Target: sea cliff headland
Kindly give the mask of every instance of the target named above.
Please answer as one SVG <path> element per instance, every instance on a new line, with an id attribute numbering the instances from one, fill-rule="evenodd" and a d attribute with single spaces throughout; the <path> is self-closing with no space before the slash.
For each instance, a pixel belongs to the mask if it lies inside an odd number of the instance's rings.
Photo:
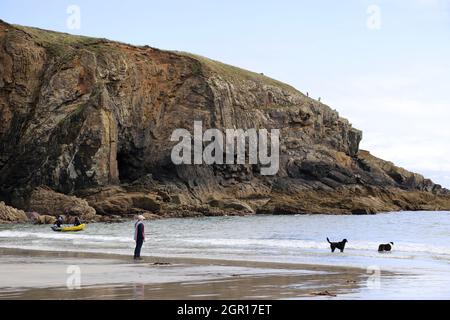
<path id="1" fill-rule="evenodd" d="M 187 216 L 272 213 L 277 214 L 325 213 L 338 214 L 369 214 L 386 211 L 413 210 L 450 210 L 450 192 L 419 174 L 410 172 L 358 148 L 363 135 L 336 111 L 288 85 L 265 76 L 188 53 L 161 50 L 146 46 L 140 47 L 103 39 L 84 37 L 13 25 L 0 21 L 0 199 L 0 222 L 20 222 L 39 219 L 48 224 L 55 215 L 79 216 L 88 221 L 101 221 L 143 214 L 150 218 Z M 223 130 L 230 128 L 260 128 L 280 130 L 280 160 L 278 173 L 273 176 L 262 176 L 257 165 L 174 165 L 169 155 L 175 142 L 170 142 L 170 135 L 177 127 L 191 130 L 194 121 L 201 121 L 205 127 Z"/>

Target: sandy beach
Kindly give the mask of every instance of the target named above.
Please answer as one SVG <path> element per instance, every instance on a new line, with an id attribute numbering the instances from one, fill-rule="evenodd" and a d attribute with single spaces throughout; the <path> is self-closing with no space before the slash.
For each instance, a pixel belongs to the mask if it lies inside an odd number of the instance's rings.
<path id="1" fill-rule="evenodd" d="M 81 233 L 56 233 L 49 226 L 31 225 L 0 226 L 0 254 L 0 298 L 8 299 L 206 299 L 447 299 L 449 295 L 450 274 L 448 268 L 450 248 L 447 244 L 449 225 L 448 213 L 407 212 L 372 216 L 270 216 L 163 219 L 147 223 L 147 240 L 142 251 L 143 261 L 135 262 L 131 257 L 134 247 L 132 222 L 112 224 L 101 223 L 91 224 Z M 353 230 L 345 251 L 332 253 L 323 235 L 333 235 L 332 239 L 343 238 L 350 224 Z M 378 253 L 379 239 L 395 240 L 394 250 L 388 253 Z M 335 230 L 345 230 L 341 235 L 334 234 Z M 72 290 L 75 286 L 78 278 L 80 289 Z"/>
<path id="2" fill-rule="evenodd" d="M 0 299 L 187 299 L 271 299 L 340 298 L 366 284 L 367 276 L 365 269 L 296 264 L 204 259 L 145 257 L 142 261 L 136 262 L 128 256 L 112 254 L 65 252 L 11 249 L 0 249 Z M 72 288 L 71 279 L 75 270 L 79 270 L 80 279 L 79 288 Z"/>

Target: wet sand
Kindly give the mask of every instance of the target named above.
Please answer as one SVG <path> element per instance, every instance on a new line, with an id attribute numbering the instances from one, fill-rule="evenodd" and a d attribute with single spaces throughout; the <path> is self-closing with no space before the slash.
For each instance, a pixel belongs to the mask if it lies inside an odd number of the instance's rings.
<path id="1" fill-rule="evenodd" d="M 142 261 L 135 262 L 131 257 L 115 254 L 42 251 L 0 248 L 0 299 L 179 299 L 270 299 L 345 298 L 346 293 L 353 293 L 366 284 L 367 276 L 365 269 L 314 265 L 225 260 L 154 257 L 143 257 Z"/>

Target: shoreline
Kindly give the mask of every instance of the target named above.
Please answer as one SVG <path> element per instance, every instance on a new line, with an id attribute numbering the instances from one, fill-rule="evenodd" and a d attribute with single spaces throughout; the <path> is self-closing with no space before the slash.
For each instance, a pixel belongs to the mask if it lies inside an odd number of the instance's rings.
<path id="1" fill-rule="evenodd" d="M 365 269 L 349 267 L 303 264 L 263 262 L 254 261 L 144 256 L 142 261 L 136 262 L 130 257 L 120 254 L 108 254 L 85 252 L 53 251 L 0 248 L 0 299 L 186 299 L 190 300 L 201 299 L 276 299 L 345 298 L 345 293 L 353 293 L 364 285 L 368 276 Z M 68 271 L 70 266 L 79 267 L 81 280 L 79 289 L 68 289 L 66 282 L 72 274 Z"/>
<path id="2" fill-rule="evenodd" d="M 450 213 L 450 210 L 433 210 L 431 209 L 427 210 L 422 209 L 418 210 L 410 210 L 388 211 L 384 211 L 369 213 L 327 213 L 318 212 L 316 213 L 305 213 L 301 212 L 297 213 L 240 213 L 234 214 L 212 215 L 206 215 L 202 214 L 194 215 L 183 215 L 181 216 L 177 215 L 169 216 L 171 215 L 159 216 L 154 214 L 150 217 L 146 218 L 147 221 L 152 221 L 170 219 L 185 219 L 202 218 L 225 217 L 230 217 L 234 216 L 237 217 L 260 216 L 287 216 L 306 215 L 329 216 L 371 216 L 402 213 L 407 212 L 413 213 L 420 212 L 435 212 Z M 124 216 L 119 219 L 107 220 L 87 220 L 82 223 L 95 224 L 99 223 L 114 224 L 135 220 L 135 218 L 131 216 Z M 37 223 L 30 219 L 26 221 L 4 221 L 0 220 L 0 226 L 31 225 L 46 225 L 50 226 L 54 223 Z M 72 224 L 69 223 L 65 225 L 71 226 Z M 101 217 L 107 217 L 106 215 Z"/>

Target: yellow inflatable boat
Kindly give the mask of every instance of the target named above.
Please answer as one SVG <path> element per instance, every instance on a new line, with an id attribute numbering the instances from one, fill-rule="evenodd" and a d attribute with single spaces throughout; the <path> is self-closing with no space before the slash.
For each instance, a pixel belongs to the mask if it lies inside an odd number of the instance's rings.
<path id="1" fill-rule="evenodd" d="M 75 232 L 84 230 L 86 226 L 85 224 L 80 224 L 82 225 L 66 227 L 61 227 L 53 226 L 51 227 L 53 231 L 62 232 Z"/>

